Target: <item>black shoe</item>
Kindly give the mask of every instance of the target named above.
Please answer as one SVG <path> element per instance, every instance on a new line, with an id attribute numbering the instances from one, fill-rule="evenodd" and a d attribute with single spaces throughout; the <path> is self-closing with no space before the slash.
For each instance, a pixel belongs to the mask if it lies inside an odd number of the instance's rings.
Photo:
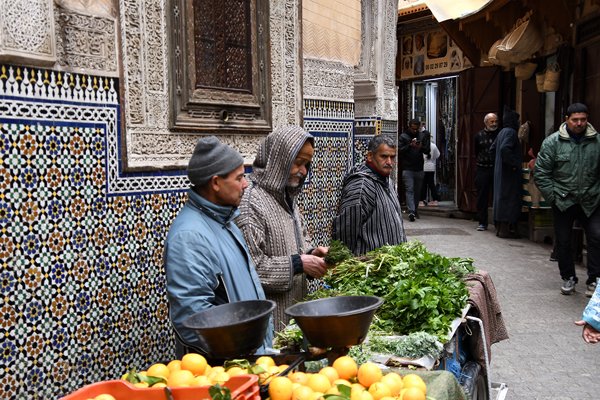
<path id="1" fill-rule="evenodd" d="M 415 217 L 418 219 L 420 219 L 420 214 L 419 216 L 418 212 L 415 212 Z"/>
<path id="2" fill-rule="evenodd" d="M 412 222 L 416 221 L 415 220 L 415 214 L 411 213 L 409 215 L 409 220 Z"/>

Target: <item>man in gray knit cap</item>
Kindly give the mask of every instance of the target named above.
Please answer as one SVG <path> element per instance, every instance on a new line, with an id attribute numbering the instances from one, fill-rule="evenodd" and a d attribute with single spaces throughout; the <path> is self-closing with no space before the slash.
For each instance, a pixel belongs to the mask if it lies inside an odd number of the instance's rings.
<path id="1" fill-rule="evenodd" d="M 265 299 L 265 295 L 242 233 L 232 221 L 240 214 L 237 208 L 248 184 L 245 178 L 243 157 L 236 151 L 213 136 L 198 140 L 186 172 L 193 187 L 189 189 L 187 201 L 170 228 L 165 245 L 164 256 L 170 317 L 176 332 L 177 354 L 180 358 L 191 347 L 201 352 L 199 340 L 194 330 L 185 327 L 183 323 L 189 316 L 204 309 L 230 302 Z M 262 350 L 271 347 L 273 332 L 269 328 Z"/>

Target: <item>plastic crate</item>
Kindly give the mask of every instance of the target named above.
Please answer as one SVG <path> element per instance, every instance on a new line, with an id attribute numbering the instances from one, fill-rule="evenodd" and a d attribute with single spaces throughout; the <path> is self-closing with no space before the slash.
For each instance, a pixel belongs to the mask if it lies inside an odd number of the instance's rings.
<path id="1" fill-rule="evenodd" d="M 104 393 L 110 394 L 118 400 L 169 400 L 164 388 L 138 388 L 123 380 L 113 380 L 95 383 L 88 385 L 62 398 L 62 400 L 87 400 Z M 231 390 L 231 398 L 237 400 L 261 400 L 258 383 L 258 376 L 254 375 L 238 375 L 231 378 L 223 385 Z M 203 386 L 199 387 L 184 387 L 170 388 L 173 400 L 198 400 L 211 399 L 208 391 L 210 386 Z"/>

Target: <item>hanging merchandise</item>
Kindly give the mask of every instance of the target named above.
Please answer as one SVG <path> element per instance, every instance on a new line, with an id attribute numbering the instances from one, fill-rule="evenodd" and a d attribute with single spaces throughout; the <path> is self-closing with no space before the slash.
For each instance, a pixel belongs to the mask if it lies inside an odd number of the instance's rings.
<path id="1" fill-rule="evenodd" d="M 515 66 L 515 76 L 517 79 L 524 80 L 528 80 L 532 76 L 535 71 L 536 67 L 537 69 L 537 64 L 529 62 L 525 62 L 519 64 Z"/>
<path id="2" fill-rule="evenodd" d="M 536 74 L 536 83 L 537 91 L 541 93 L 544 92 L 545 92 L 544 87 L 545 75 L 545 71 Z"/>
<path id="3" fill-rule="evenodd" d="M 543 85 L 543 90 L 547 92 L 553 92 L 557 91 L 559 87 L 560 77 L 560 67 L 558 63 L 554 62 L 548 66 L 545 73 L 545 77 Z"/>

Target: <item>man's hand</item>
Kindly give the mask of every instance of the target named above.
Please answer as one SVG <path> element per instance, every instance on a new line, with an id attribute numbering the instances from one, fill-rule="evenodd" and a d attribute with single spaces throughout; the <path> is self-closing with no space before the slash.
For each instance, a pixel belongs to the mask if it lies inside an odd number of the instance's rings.
<path id="1" fill-rule="evenodd" d="M 595 329 L 584 321 L 580 320 L 581 321 L 575 321 L 575 324 L 579 326 L 583 326 L 582 336 L 583 340 L 587 343 L 594 344 L 600 342 L 600 332 Z"/>
<path id="2" fill-rule="evenodd" d="M 329 248 L 327 247 L 319 246 L 312 250 L 311 255 L 312 255 L 320 257 L 325 257 L 328 253 Z"/>
<path id="3" fill-rule="evenodd" d="M 302 254 L 301 257 L 304 273 L 314 278 L 320 278 L 325 274 L 327 270 L 327 266 L 323 258 L 314 255 Z"/>

